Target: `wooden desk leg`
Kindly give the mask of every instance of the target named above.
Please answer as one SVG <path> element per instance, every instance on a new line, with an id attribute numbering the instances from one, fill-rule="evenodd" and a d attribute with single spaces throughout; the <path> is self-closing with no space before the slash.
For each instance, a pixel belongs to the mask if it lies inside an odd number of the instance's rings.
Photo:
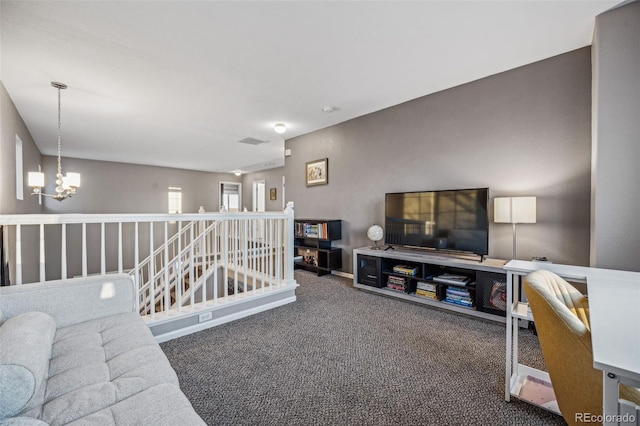
<path id="1" fill-rule="evenodd" d="M 616 418 L 619 413 L 618 409 L 619 389 L 619 380 L 615 374 L 603 371 L 603 411 L 604 419 L 603 426 L 612 426 L 620 424 L 616 421 Z"/>

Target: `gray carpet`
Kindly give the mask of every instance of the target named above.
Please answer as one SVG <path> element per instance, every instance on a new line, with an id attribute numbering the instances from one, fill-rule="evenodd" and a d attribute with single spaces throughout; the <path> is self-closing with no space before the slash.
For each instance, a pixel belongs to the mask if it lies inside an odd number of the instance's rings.
<path id="1" fill-rule="evenodd" d="M 210 425 L 444 425 L 565 425 L 561 417 L 516 400 L 510 403 L 504 402 L 505 325 L 409 303 L 354 289 L 350 280 L 334 276 L 317 277 L 309 272 L 296 271 L 298 301 L 292 304 L 168 342 L 161 345 L 178 375 L 183 390 L 201 417 Z M 523 329 L 520 338 L 520 358 L 523 363 L 539 368 L 545 368 L 536 337 Z"/>

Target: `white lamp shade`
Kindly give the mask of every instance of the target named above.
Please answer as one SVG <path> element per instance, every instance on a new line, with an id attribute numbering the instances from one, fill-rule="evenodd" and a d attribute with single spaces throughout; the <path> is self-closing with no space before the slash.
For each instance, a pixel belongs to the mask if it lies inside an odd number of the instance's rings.
<path id="1" fill-rule="evenodd" d="M 63 179 L 63 187 L 66 188 L 76 188 L 80 186 L 80 174 L 78 173 L 68 172 L 64 178 Z"/>
<path id="2" fill-rule="evenodd" d="M 511 223 L 511 197 L 496 197 L 494 200 L 494 222 L 499 223 Z"/>
<path id="3" fill-rule="evenodd" d="M 512 223 L 536 223 L 536 197 L 512 197 Z"/>
<path id="4" fill-rule="evenodd" d="M 40 188 L 44 187 L 45 178 L 44 177 L 44 173 L 40 172 L 29 172 L 28 175 L 28 185 L 31 187 L 36 187 Z"/>
<path id="5" fill-rule="evenodd" d="M 499 223 L 536 223 L 536 197 L 496 197 L 494 200 L 494 222 Z"/>

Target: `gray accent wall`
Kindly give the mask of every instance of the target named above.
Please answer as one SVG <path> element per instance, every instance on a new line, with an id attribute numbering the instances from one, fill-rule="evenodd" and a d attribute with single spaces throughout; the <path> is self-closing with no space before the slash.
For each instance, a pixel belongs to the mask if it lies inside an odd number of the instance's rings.
<path id="1" fill-rule="evenodd" d="M 533 256 L 546 256 L 555 263 L 587 265 L 589 260 L 591 133 L 591 78 L 590 47 L 574 51 L 427 96 L 286 141 L 285 146 L 293 152 L 285 161 L 285 167 L 245 177 L 245 181 L 264 178 L 268 188 L 281 185 L 282 176 L 286 176 L 286 199 L 295 203 L 296 218 L 343 219 L 343 238 L 335 245 L 343 248 L 343 272 L 352 272 L 352 249 L 372 244 L 366 237 L 366 230 L 372 224 L 384 224 L 384 194 L 392 192 L 490 187 L 491 203 L 495 196 L 537 196 L 537 224 L 522 224 L 517 227 L 518 259 L 529 259 Z M 493 209 L 490 204 L 489 257 L 508 259 L 512 257 L 512 225 L 492 223 Z M 326 157 L 329 161 L 328 185 L 305 187 L 305 162 Z"/>
<path id="2" fill-rule="evenodd" d="M 30 189 L 27 185 L 28 171 L 36 171 L 40 161 L 40 153 L 13 102 L 10 98 L 3 84 L 0 81 L 0 183 L 0 214 L 26 214 L 41 213 L 41 208 L 36 197 L 30 195 Z M 16 195 L 16 135 L 22 140 L 23 157 L 23 200 L 17 200 Z"/>
<path id="3" fill-rule="evenodd" d="M 38 198 L 30 195 L 30 189 L 27 185 L 28 171 L 36 171 L 40 160 L 40 153 L 13 102 L 10 98 L 3 84 L 0 81 L 0 214 L 34 214 L 41 213 L 42 209 L 38 202 Z M 25 227 L 21 234 L 23 250 L 22 257 L 25 266 L 23 276 L 25 280 L 34 281 L 38 278 L 38 232 L 34 227 Z M 22 140 L 23 159 L 23 200 L 18 200 L 16 196 L 16 135 Z M 3 233 L 4 244 L 10 248 L 15 241 L 15 231 L 11 229 Z M 15 253 L 5 248 L 5 252 L 9 259 L 9 264 L 14 264 Z M 14 276 L 15 271 L 9 270 L 10 275 Z"/>
<path id="4" fill-rule="evenodd" d="M 593 139 L 591 253 L 591 266 L 636 271 L 640 271 L 640 31 L 640 2 L 635 1 L 597 16 L 593 46 Z"/>
<path id="5" fill-rule="evenodd" d="M 71 171 L 81 173 L 81 185 L 76 196 L 61 202 L 50 199 L 45 199 L 44 212 L 50 214 L 77 213 L 168 213 L 168 187 L 178 187 L 182 188 L 183 213 L 197 213 L 200 206 L 204 206 L 206 211 L 218 211 L 219 181 L 239 182 L 240 178 L 232 174 L 204 172 L 153 166 L 68 158 L 63 158 L 63 167 L 65 172 Z M 60 251 L 58 246 L 60 227 L 47 227 L 48 236 L 46 250 L 46 279 L 60 278 Z M 68 226 L 68 276 L 81 275 L 81 226 Z M 88 247 L 93 247 L 88 252 L 88 274 L 100 272 L 100 225 L 87 225 Z M 115 225 L 107 225 L 106 258 L 106 271 L 117 271 L 117 237 Z M 133 268 L 134 243 L 127 232 L 133 232 L 132 225 L 125 225 L 125 237 L 123 241 L 124 270 Z M 140 240 L 146 242 L 140 245 L 140 259 L 144 259 L 149 253 L 148 243 L 149 227 L 146 223 L 140 225 Z M 47 178 L 55 174 L 57 159 L 52 156 L 43 156 L 43 167 Z M 158 247 L 164 240 L 164 227 L 158 224 L 154 229 L 154 248 Z M 177 225 L 169 225 L 169 237 L 177 231 Z M 54 183 L 47 179 L 47 192 L 53 191 Z"/>
<path id="6" fill-rule="evenodd" d="M 218 211 L 219 181 L 238 182 L 242 180 L 233 174 L 205 172 L 153 166 L 69 158 L 62 158 L 64 172 L 77 172 L 81 174 L 81 185 L 76 196 L 62 202 L 46 199 L 44 205 L 46 213 L 168 213 L 168 187 L 178 187 L 182 188 L 183 213 L 197 213 L 200 206 L 204 206 L 206 211 Z M 47 178 L 56 174 L 57 160 L 55 156 L 43 156 L 43 168 Z M 51 192 L 55 189 L 52 179 L 47 179 L 47 191 Z"/>

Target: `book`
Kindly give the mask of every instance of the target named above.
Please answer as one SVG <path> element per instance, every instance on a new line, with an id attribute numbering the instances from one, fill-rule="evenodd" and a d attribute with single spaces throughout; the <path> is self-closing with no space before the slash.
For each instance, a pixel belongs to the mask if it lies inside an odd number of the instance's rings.
<path id="1" fill-rule="evenodd" d="M 436 291 L 436 284 L 430 283 L 428 283 L 420 281 L 416 285 L 418 289 L 434 292 Z"/>
<path id="2" fill-rule="evenodd" d="M 437 294 L 435 292 L 418 289 L 416 289 L 416 294 L 422 296 L 438 300 Z"/>
<path id="3" fill-rule="evenodd" d="M 417 268 L 406 265 L 395 265 L 393 268 L 393 272 L 408 275 L 412 275 L 412 276 L 417 274 Z"/>
<path id="4" fill-rule="evenodd" d="M 446 273 L 440 275 L 433 278 L 433 281 L 443 283 L 461 285 L 465 285 L 469 282 L 470 278 L 468 276 L 460 275 Z"/>

